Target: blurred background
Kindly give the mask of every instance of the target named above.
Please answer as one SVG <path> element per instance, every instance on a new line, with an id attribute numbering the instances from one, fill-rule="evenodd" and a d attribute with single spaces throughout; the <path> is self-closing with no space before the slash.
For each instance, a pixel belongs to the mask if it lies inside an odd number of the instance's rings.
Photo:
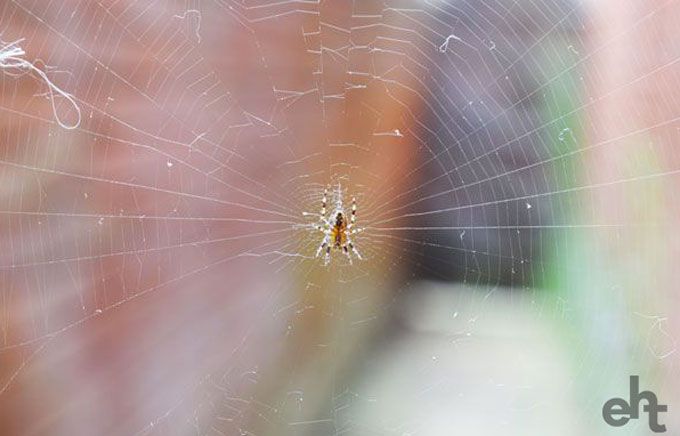
<path id="1" fill-rule="evenodd" d="M 646 414 L 618 429 L 602 420 L 602 405 L 612 397 L 629 397 L 629 375 L 640 375 L 641 389 L 652 390 L 669 410 L 659 416 L 671 435 L 680 429 L 677 340 L 678 274 L 680 199 L 679 113 L 680 1 L 612 0 L 402 0 L 306 1 L 194 0 L 0 1 L 0 434 L 5 435 L 534 435 L 651 434 Z M 317 228 L 325 188 L 329 193 L 329 214 L 357 202 L 357 233 L 351 236 L 362 259 L 334 250 L 328 266 L 316 254 L 324 235 Z"/>

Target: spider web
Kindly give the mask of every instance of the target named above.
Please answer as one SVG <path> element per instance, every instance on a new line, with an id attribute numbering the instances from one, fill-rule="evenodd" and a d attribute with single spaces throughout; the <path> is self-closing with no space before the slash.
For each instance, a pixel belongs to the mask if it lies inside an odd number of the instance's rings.
<path id="1" fill-rule="evenodd" d="M 0 39 L 6 43 L 24 38 L 25 57 L 74 99 L 83 117 L 75 130 L 62 129 L 58 120 L 75 120 L 74 106 L 30 74 L 0 76 L 1 147 L 0 365 L 0 417 L 14 433 L 10 417 L 21 405 L 34 404 L 20 415 L 30 422 L 65 402 L 71 406 L 36 427 L 57 434 L 153 434 L 429 434 L 423 416 L 366 423 L 358 411 L 381 401 L 357 391 L 347 377 L 362 368 L 375 330 L 389 329 L 392 313 L 418 289 L 419 279 L 454 280 L 466 288 L 446 311 L 468 314 L 450 347 L 477 341 L 474 322 L 488 311 L 486 300 L 497 292 L 527 300 L 536 316 L 574 324 L 605 304 L 606 296 L 586 295 L 593 282 L 615 290 L 621 280 L 597 274 L 577 258 L 590 234 L 602 240 L 658 224 L 654 216 L 642 213 L 635 222 L 602 213 L 600 196 L 623 185 L 644 191 L 655 180 L 676 177 L 678 169 L 649 163 L 598 173 L 589 158 L 677 124 L 674 117 L 585 141 L 586 113 L 614 93 L 654 79 L 652 72 L 671 69 L 677 59 L 657 59 L 606 94 L 591 94 L 588 85 L 600 80 L 597 67 L 585 68 L 602 53 L 627 41 L 674 2 L 663 3 L 599 45 L 589 45 L 585 29 L 596 29 L 586 3 L 570 0 L 457 2 L 427 1 L 139 1 L 9 1 L 0 6 Z M 364 258 L 350 263 L 336 251 L 328 268 L 315 255 L 323 235 L 309 227 L 320 207 L 324 188 L 337 186 L 358 203 L 356 246 Z M 650 348 L 657 358 L 673 354 L 663 313 L 631 316 L 649 327 L 648 334 L 627 339 L 634 349 Z M 578 375 L 605 387 L 595 367 L 607 357 L 594 351 L 604 340 L 598 326 L 594 338 L 572 338 Z M 568 277 L 586 277 L 550 294 L 541 291 Z M 519 382 L 507 388 L 518 397 L 525 388 Z M 670 156 L 668 149 L 648 147 L 661 156 Z M 421 396 L 427 400 L 431 386 L 422 386 Z M 597 415 L 599 397 L 588 401 Z M 635 302 L 631 288 L 621 292 Z"/>

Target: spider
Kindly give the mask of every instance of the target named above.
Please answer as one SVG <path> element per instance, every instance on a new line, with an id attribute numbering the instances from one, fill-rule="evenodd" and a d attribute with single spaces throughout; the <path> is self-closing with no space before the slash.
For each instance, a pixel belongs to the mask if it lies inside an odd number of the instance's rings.
<path id="1" fill-rule="evenodd" d="M 339 185 L 336 192 L 336 209 L 330 217 L 326 216 L 327 211 L 328 189 L 324 189 L 322 201 L 322 205 L 319 217 L 320 224 L 314 226 L 314 228 L 322 232 L 324 236 L 316 252 L 316 257 L 320 256 L 323 251 L 324 255 L 324 265 L 327 266 L 330 262 L 330 254 L 332 248 L 342 250 L 347 257 L 351 265 L 352 263 L 352 254 L 361 261 L 362 257 L 352 242 L 351 236 L 364 230 L 355 226 L 357 206 L 355 197 L 352 201 L 351 211 L 348 224 L 348 219 L 342 203 L 342 193 Z"/>

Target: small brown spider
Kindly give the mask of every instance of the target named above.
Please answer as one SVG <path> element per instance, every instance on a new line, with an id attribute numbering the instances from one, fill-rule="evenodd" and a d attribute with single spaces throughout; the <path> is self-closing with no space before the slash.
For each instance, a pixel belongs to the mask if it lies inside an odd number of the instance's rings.
<path id="1" fill-rule="evenodd" d="M 339 184 L 335 193 L 336 199 L 336 209 L 330 217 L 326 217 L 328 196 L 328 190 L 325 188 L 322 200 L 322 207 L 319 216 L 320 224 L 313 227 L 322 232 L 324 236 L 316 252 L 316 257 L 319 257 L 324 251 L 324 265 L 330 264 L 330 254 L 332 248 L 342 250 L 347 257 L 351 265 L 352 262 L 352 254 L 361 261 L 362 257 L 352 242 L 351 236 L 364 230 L 355 226 L 357 206 L 355 198 L 352 198 L 352 203 L 349 224 L 347 221 L 347 214 L 343 208 L 341 188 Z"/>

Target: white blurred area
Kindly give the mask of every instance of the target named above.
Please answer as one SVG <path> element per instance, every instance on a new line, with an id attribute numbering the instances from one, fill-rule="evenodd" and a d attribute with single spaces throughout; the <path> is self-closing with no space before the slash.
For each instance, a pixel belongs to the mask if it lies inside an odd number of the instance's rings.
<path id="1" fill-rule="evenodd" d="M 378 428 L 398 423 L 392 434 L 411 435 L 450 435 L 452 431 L 472 435 L 566 435 L 587 434 L 573 377 L 568 351 L 563 346 L 558 324 L 536 311 L 538 302 L 528 295 L 501 288 L 480 289 L 423 282 L 403 303 L 404 318 L 401 323 L 398 338 L 368 364 L 363 376 L 363 386 L 357 392 L 365 400 L 353 411 L 361 429 Z M 556 308 L 544 307 L 547 312 Z M 365 434 L 358 430 L 351 434 Z M 466 305 L 459 304 L 463 297 Z"/>

